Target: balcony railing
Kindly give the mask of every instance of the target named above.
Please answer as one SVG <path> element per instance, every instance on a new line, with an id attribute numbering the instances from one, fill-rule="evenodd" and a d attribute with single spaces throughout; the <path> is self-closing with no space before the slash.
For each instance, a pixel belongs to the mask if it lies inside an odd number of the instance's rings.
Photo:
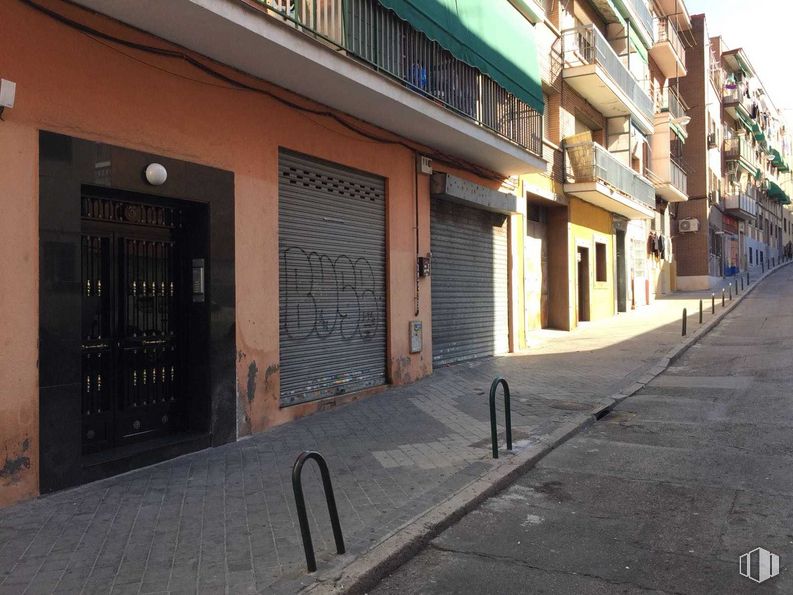
<path id="1" fill-rule="evenodd" d="M 435 42 L 374 0 L 256 0 L 272 15 L 283 20 L 302 32 L 334 46 L 377 70 L 396 79 L 407 87 L 517 144 L 537 156 L 542 155 L 542 115 L 475 68 L 457 59 Z"/>
<path id="2" fill-rule="evenodd" d="M 687 107 L 685 103 L 673 89 L 667 88 L 658 93 L 657 100 L 658 112 L 668 112 L 672 118 L 676 120 L 683 118 L 686 114 Z"/>
<path id="3" fill-rule="evenodd" d="M 626 67 L 600 31 L 593 25 L 588 25 L 566 30 L 562 32 L 563 42 L 564 63 L 566 67 L 573 67 L 585 64 L 595 64 L 601 66 L 607 74 L 626 95 L 635 106 L 647 119 L 652 120 L 653 116 L 653 101 Z"/>
<path id="4" fill-rule="evenodd" d="M 752 114 L 752 100 L 747 94 L 744 88 L 740 85 L 733 89 L 724 88 L 723 95 L 723 103 L 726 105 L 741 105 L 748 114 Z"/>
<path id="5" fill-rule="evenodd" d="M 742 138 L 738 137 L 724 139 L 724 156 L 726 161 L 733 161 L 741 159 L 753 167 L 758 168 L 758 162 L 753 148 L 749 142 Z"/>
<path id="6" fill-rule="evenodd" d="M 642 25 L 646 30 L 651 38 L 653 37 L 653 18 L 649 8 L 645 0 L 623 0 L 626 6 L 635 14 Z"/>
<path id="7" fill-rule="evenodd" d="M 688 194 L 687 187 L 687 174 L 683 168 L 673 159 L 670 159 L 670 181 L 672 185 L 686 195 Z"/>
<path id="8" fill-rule="evenodd" d="M 683 64 L 685 64 L 685 51 L 684 46 L 679 36 L 671 19 L 667 16 L 658 20 L 657 35 L 656 43 L 669 42 L 675 53 Z"/>
<path id="9" fill-rule="evenodd" d="M 651 208 L 655 208 L 655 190 L 653 184 L 638 173 L 619 161 L 603 147 L 593 142 L 587 142 L 566 146 L 567 183 L 604 182 L 618 191 Z"/>
<path id="10" fill-rule="evenodd" d="M 728 210 L 739 210 L 744 212 L 748 215 L 752 217 L 756 216 L 757 212 L 757 201 L 746 193 L 741 192 L 733 195 L 728 195 L 724 197 L 724 207 Z"/>

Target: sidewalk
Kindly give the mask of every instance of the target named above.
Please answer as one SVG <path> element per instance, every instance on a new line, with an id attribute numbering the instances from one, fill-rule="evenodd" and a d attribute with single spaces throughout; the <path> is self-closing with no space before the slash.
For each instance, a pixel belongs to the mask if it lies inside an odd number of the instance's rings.
<path id="1" fill-rule="evenodd" d="M 363 400 L 282 426 L 248 439 L 0 510 L 0 594 L 49 592 L 124 593 L 185 592 L 292 592 L 315 579 L 307 574 L 291 489 L 291 467 L 299 451 L 315 448 L 325 455 L 331 471 L 348 553 L 337 558 L 318 475 L 313 464 L 306 465 L 304 483 L 319 571 L 353 561 L 410 521 L 484 475 L 498 464 L 491 459 L 487 395 L 491 380 L 500 374 L 509 380 L 512 396 L 513 437 L 518 451 L 535 445 L 569 422 L 587 416 L 603 399 L 642 378 L 671 347 L 681 342 L 681 309 L 689 311 L 689 333 L 696 328 L 699 298 L 710 298 L 710 292 L 691 294 L 675 294 L 646 307 L 609 320 L 589 323 L 573 333 L 542 331 L 531 337 L 531 351 L 439 369 L 433 376 L 409 386 L 392 388 Z M 501 463 L 513 456 L 502 451 Z M 713 318 L 706 304 L 705 321 Z"/>

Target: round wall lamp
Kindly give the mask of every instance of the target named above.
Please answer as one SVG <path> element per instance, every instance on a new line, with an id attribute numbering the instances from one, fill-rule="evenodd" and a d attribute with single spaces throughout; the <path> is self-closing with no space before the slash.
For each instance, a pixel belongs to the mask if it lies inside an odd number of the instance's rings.
<path id="1" fill-rule="evenodd" d="M 159 186 L 165 183 L 167 179 L 167 171 L 165 167 L 158 163 L 150 163 L 145 170 L 145 178 L 148 183 L 154 186 Z"/>

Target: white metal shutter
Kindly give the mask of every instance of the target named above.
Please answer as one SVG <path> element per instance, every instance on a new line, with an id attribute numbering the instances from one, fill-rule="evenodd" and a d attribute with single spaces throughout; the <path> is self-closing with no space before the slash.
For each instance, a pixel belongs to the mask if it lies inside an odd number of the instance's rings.
<path id="1" fill-rule="evenodd" d="M 433 361 L 436 366 L 508 351 L 508 277 L 507 216 L 460 205 L 448 201 L 434 198 L 431 202 L 432 300 L 432 323 Z"/>
<path id="2" fill-rule="evenodd" d="M 281 405 L 289 405 L 385 384 L 386 378 L 385 239 L 385 202 L 384 181 L 380 178 L 282 151 L 279 158 L 280 359 Z"/>

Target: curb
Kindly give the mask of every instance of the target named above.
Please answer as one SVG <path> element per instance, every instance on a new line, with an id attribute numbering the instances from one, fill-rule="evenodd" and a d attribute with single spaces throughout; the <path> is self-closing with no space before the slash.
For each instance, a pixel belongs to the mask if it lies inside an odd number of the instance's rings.
<path id="1" fill-rule="evenodd" d="M 641 390 L 676 361 L 696 343 L 714 328 L 768 276 L 793 263 L 788 261 L 768 270 L 724 307 L 721 311 L 672 348 L 639 380 L 605 398 L 588 413 L 580 415 L 561 426 L 538 443 L 507 458 L 503 462 L 446 499 L 413 519 L 372 548 L 342 568 L 330 569 L 316 576 L 315 582 L 303 588 L 300 593 L 314 595 L 346 593 L 354 594 L 363 593 L 374 586 L 385 576 L 412 558 L 433 539 L 484 501 L 507 487 L 549 453 L 612 411 L 614 407 Z"/>

